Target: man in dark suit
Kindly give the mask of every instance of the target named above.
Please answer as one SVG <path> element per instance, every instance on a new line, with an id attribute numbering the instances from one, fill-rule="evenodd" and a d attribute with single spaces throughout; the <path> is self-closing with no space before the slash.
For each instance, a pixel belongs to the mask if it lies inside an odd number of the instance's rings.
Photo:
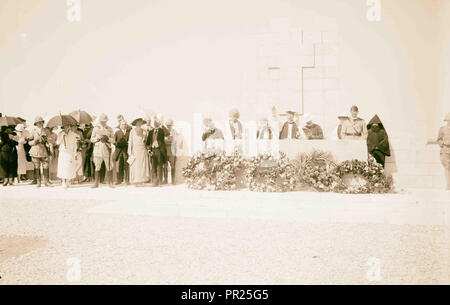
<path id="1" fill-rule="evenodd" d="M 116 149 L 113 156 L 113 161 L 118 163 L 118 167 L 117 176 L 117 180 L 115 184 L 118 185 L 125 181 L 126 185 L 129 185 L 129 165 L 127 161 L 128 159 L 128 144 L 131 130 L 133 129 L 128 125 L 125 120 L 121 120 L 119 125 L 119 129 L 115 133 L 115 137 Z"/>
<path id="2" fill-rule="evenodd" d="M 154 128 L 150 130 L 146 143 L 146 144 L 150 151 L 151 155 L 151 159 L 153 179 L 153 185 L 158 186 L 162 183 L 163 179 L 163 168 L 167 161 L 167 153 L 165 141 L 165 134 L 164 130 L 161 126 L 161 122 L 156 118 L 154 120 Z"/>

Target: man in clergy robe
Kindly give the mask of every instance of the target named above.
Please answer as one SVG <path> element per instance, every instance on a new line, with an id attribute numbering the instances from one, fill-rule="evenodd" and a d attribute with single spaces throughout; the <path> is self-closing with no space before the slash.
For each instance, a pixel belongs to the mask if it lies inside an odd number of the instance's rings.
<path id="1" fill-rule="evenodd" d="M 303 131 L 305 135 L 308 140 L 317 140 L 324 139 L 324 137 L 322 129 L 319 125 L 313 122 L 313 117 L 309 115 L 305 115 L 305 120 L 304 118 L 305 126 L 303 127 Z"/>
<path id="2" fill-rule="evenodd" d="M 202 135 L 202 140 L 204 143 L 204 150 L 207 151 L 219 153 L 224 151 L 224 136 L 222 132 L 219 128 L 216 128 L 214 123 L 211 118 L 204 118 L 203 123 L 204 131 Z"/>
<path id="3" fill-rule="evenodd" d="M 368 132 L 367 143 L 368 151 L 375 159 L 378 163 L 385 167 L 385 160 L 386 156 L 390 156 L 390 148 L 388 136 L 381 121 L 376 114 L 370 121 L 367 126 Z"/>
<path id="4" fill-rule="evenodd" d="M 367 128 L 366 124 L 364 120 L 358 117 L 359 111 L 358 106 L 352 106 L 350 111 L 351 113 L 351 117 L 343 123 L 341 131 L 341 138 L 345 140 L 345 139 L 356 140 L 365 140 L 367 137 L 368 131 L 367 133 Z"/>
<path id="5" fill-rule="evenodd" d="M 300 134 L 299 129 L 297 125 L 294 120 L 294 118 L 296 114 L 294 111 L 287 111 L 288 120 L 284 123 L 280 132 L 279 138 L 280 140 L 289 139 L 300 139 Z"/>
<path id="6" fill-rule="evenodd" d="M 151 160 L 153 172 L 153 176 L 152 180 L 154 186 L 158 186 L 162 184 L 163 180 L 163 174 L 164 166 L 167 162 L 167 152 L 165 140 L 165 133 L 158 118 L 154 117 L 154 128 L 149 131 L 147 139 L 146 144 L 150 151 Z"/>

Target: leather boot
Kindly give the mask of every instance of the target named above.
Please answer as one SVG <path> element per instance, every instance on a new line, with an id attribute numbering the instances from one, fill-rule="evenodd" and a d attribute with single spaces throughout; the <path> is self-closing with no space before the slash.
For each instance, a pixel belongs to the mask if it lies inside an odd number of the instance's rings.
<path id="1" fill-rule="evenodd" d="M 37 174 L 38 170 L 35 168 L 34 167 L 33 178 L 33 179 L 31 183 L 29 184 L 31 185 L 33 185 L 37 184 Z"/>
<path id="2" fill-rule="evenodd" d="M 43 169 L 44 180 L 44 184 L 46 187 L 50 187 L 51 185 L 51 184 L 49 180 L 49 169 L 47 168 L 45 169 Z"/>
<path id="3" fill-rule="evenodd" d="M 99 186 L 100 177 L 100 173 L 99 171 L 95 171 L 95 181 L 91 188 L 98 188 Z"/>
<path id="4" fill-rule="evenodd" d="M 40 169 L 36 169 L 36 173 L 34 174 L 36 174 L 37 186 L 39 189 L 41 186 L 41 174 Z"/>

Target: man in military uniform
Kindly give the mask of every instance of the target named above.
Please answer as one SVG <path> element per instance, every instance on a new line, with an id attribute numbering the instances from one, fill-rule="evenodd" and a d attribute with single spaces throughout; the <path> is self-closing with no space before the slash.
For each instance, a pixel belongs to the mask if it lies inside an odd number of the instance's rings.
<path id="1" fill-rule="evenodd" d="M 51 145 L 55 145 L 52 142 L 53 137 L 48 129 L 44 128 L 44 119 L 39 116 L 35 118 L 34 125 L 36 126 L 31 133 L 31 137 L 29 140 L 29 144 L 31 147 L 29 154 L 31 156 L 34 167 L 34 178 L 32 184 L 37 184 L 37 187 L 41 187 L 41 164 L 43 169 L 44 182 L 45 186 L 50 186 L 49 181 L 49 158 L 51 153 L 50 149 Z"/>
<path id="2" fill-rule="evenodd" d="M 450 190 L 450 113 L 448 113 L 445 118 L 446 125 L 440 128 L 437 142 L 441 148 L 440 155 L 440 159 L 445 171 L 446 178 L 447 184 L 446 190 Z"/>
<path id="3" fill-rule="evenodd" d="M 106 178 L 110 187 L 113 187 L 113 177 L 111 157 L 111 144 L 114 144 L 114 132 L 111 127 L 107 126 L 108 118 L 105 114 L 101 114 L 99 118 L 99 125 L 94 128 L 92 132 L 91 141 L 94 146 L 93 152 L 93 156 L 95 168 L 95 182 L 92 188 L 98 188 L 100 179 L 100 171 L 103 163 L 105 164 L 106 174 Z"/>
<path id="4" fill-rule="evenodd" d="M 351 111 L 351 117 L 347 120 L 343 122 L 341 132 L 341 138 L 345 140 L 347 139 L 354 140 L 363 140 L 367 139 L 368 132 L 367 130 L 367 126 L 364 120 L 358 117 L 359 111 L 358 106 L 352 106 Z"/>

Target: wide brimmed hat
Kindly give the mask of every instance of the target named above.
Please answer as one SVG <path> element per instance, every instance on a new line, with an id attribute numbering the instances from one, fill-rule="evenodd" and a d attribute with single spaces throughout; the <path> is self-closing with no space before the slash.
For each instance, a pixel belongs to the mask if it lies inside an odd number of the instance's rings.
<path id="1" fill-rule="evenodd" d="M 101 114 L 98 119 L 99 122 L 107 122 L 109 120 L 106 114 Z"/>
<path id="2" fill-rule="evenodd" d="M 450 121 L 450 113 L 449 113 L 445 116 L 444 121 Z"/>
<path id="3" fill-rule="evenodd" d="M 289 111 L 291 110 L 287 111 L 286 110 L 286 114 L 290 114 L 296 116 L 300 115 L 296 112 L 294 111 Z"/>
<path id="4" fill-rule="evenodd" d="M 43 118 L 41 116 L 37 116 L 34 121 L 34 125 L 38 125 L 36 124 L 41 122 L 43 123 L 45 122 Z"/>
<path id="5" fill-rule="evenodd" d="M 142 124 L 146 124 L 147 122 L 142 118 L 138 118 L 134 120 L 131 124 L 132 126 L 136 126 L 139 121 L 143 122 L 142 123 Z"/>

